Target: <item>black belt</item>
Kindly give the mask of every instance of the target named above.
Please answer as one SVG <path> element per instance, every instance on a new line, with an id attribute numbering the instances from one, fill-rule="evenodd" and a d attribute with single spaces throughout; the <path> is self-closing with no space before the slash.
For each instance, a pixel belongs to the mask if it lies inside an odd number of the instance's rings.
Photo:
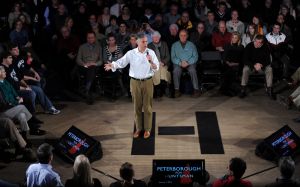
<path id="1" fill-rule="evenodd" d="M 130 78 L 137 81 L 145 81 L 151 79 L 153 77 L 143 78 L 141 79 L 132 77 Z"/>

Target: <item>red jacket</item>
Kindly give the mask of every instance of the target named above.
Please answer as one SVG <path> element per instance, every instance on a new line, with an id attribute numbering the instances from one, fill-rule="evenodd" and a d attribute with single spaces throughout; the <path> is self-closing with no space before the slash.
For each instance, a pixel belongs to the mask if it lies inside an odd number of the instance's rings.
<path id="1" fill-rule="evenodd" d="M 233 186 L 234 178 L 233 176 L 224 176 L 224 177 L 213 182 L 212 187 L 230 187 L 232 184 Z M 251 182 L 247 180 L 243 180 L 241 179 L 239 184 L 240 184 L 241 187 L 252 187 L 252 183 Z"/>
<path id="2" fill-rule="evenodd" d="M 223 34 L 219 32 L 214 32 L 212 35 L 212 44 L 214 48 L 219 47 L 223 47 L 224 49 L 225 44 L 229 44 L 231 41 L 231 33 L 227 32 L 226 32 Z"/>

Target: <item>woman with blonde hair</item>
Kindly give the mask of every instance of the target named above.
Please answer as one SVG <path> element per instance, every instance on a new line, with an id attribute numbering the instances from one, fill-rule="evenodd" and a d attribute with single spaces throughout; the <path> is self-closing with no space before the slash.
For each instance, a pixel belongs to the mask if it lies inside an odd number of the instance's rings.
<path id="1" fill-rule="evenodd" d="M 222 84 L 220 90 L 224 95 L 233 96 L 237 95 L 238 91 L 239 93 L 238 75 L 240 71 L 243 64 L 242 65 L 243 52 L 244 48 L 241 44 L 241 38 L 239 33 L 237 32 L 233 32 L 232 35 L 230 44 L 225 45 L 224 48 L 223 58 L 224 64 L 224 75 Z"/>
<path id="2" fill-rule="evenodd" d="M 68 179 L 65 184 L 65 187 L 102 187 L 102 185 L 98 178 L 92 178 L 91 173 L 91 166 L 89 160 L 86 156 L 81 154 L 76 157 L 73 167 L 73 177 L 72 179 Z"/>

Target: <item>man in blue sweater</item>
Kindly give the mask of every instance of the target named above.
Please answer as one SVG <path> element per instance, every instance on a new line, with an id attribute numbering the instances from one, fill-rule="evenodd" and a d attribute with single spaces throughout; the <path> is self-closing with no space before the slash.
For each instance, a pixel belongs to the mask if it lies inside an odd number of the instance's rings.
<path id="1" fill-rule="evenodd" d="M 187 40 L 188 36 L 188 32 L 185 30 L 181 30 L 179 33 L 179 38 L 180 40 L 176 42 L 172 45 L 171 52 L 171 59 L 174 67 L 173 71 L 173 75 L 175 91 L 175 98 L 181 96 L 181 94 L 179 90 L 180 86 L 180 80 L 183 68 L 184 69 L 186 69 L 191 77 L 192 82 L 194 90 L 193 97 L 199 97 L 200 95 L 198 80 L 197 76 L 196 67 L 198 59 L 198 53 L 195 45 L 191 42 Z"/>

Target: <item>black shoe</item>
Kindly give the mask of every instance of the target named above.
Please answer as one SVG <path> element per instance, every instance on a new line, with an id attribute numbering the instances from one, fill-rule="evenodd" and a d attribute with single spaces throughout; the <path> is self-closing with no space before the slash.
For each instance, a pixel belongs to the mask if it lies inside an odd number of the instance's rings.
<path id="1" fill-rule="evenodd" d="M 46 131 L 39 129 L 32 129 L 34 130 L 30 130 L 30 135 L 34 135 L 41 136 L 46 134 Z"/>
<path id="2" fill-rule="evenodd" d="M 92 95 L 89 94 L 86 99 L 86 103 L 89 105 L 93 105 L 94 104 L 94 100 L 92 96 Z"/>
<path id="3" fill-rule="evenodd" d="M 246 90 L 245 86 L 242 86 L 239 96 L 241 98 L 245 98 L 247 96 L 246 91 Z"/>
<path id="4" fill-rule="evenodd" d="M 273 91 L 272 87 L 268 87 L 267 89 L 267 93 L 269 97 L 273 100 L 276 100 L 276 98 L 274 94 L 273 95 Z"/>
<path id="5" fill-rule="evenodd" d="M 34 116 L 32 116 L 32 117 L 28 122 L 28 123 L 35 124 L 41 124 L 45 123 Z"/>
<path id="6" fill-rule="evenodd" d="M 240 98 L 245 98 L 247 95 L 245 91 L 241 91 L 239 95 Z"/>

